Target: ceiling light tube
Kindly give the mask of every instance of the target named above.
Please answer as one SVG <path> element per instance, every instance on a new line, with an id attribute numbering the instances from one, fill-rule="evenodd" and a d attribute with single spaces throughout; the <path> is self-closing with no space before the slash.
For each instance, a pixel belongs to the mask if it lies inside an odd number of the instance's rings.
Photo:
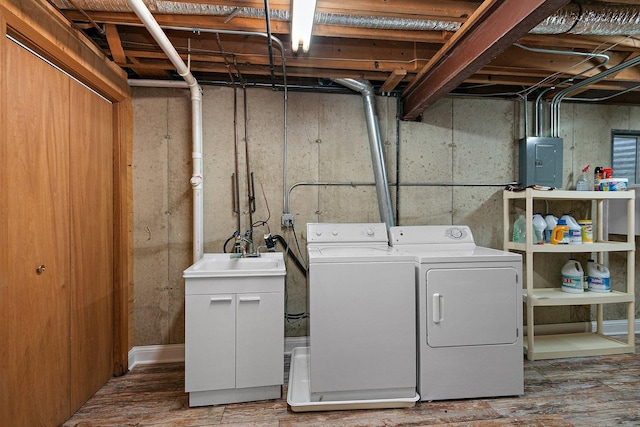
<path id="1" fill-rule="evenodd" d="M 292 50 L 297 53 L 301 44 L 303 52 L 308 52 L 310 44 L 310 41 L 314 20 L 316 4 L 316 0 L 293 0 L 292 5 L 291 35 L 292 41 Z"/>

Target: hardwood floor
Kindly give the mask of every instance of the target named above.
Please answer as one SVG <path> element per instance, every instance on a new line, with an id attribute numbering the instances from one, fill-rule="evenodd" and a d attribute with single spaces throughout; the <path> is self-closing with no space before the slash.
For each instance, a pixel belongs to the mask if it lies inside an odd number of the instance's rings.
<path id="1" fill-rule="evenodd" d="M 184 392 L 184 365 L 179 363 L 137 367 L 123 377 L 113 378 L 63 425 L 67 427 L 104 426 L 342 426 L 481 426 L 485 427 L 518 426 L 640 426 L 640 354 L 621 355 L 525 362 L 525 395 L 517 397 L 429 402 L 420 402 L 413 408 L 399 409 L 293 413 L 287 406 L 285 385 L 282 398 L 277 400 L 194 408 L 188 408 L 188 397 Z"/>

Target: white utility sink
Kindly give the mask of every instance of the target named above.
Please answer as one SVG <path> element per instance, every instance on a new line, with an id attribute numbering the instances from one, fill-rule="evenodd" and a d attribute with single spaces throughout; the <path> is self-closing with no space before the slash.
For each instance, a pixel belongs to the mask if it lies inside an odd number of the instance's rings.
<path id="1" fill-rule="evenodd" d="M 276 276 L 285 274 L 285 266 L 282 253 L 276 252 L 261 253 L 259 257 L 251 256 L 236 258 L 231 258 L 236 254 L 224 253 L 205 254 L 202 258 L 183 272 L 183 278 L 225 277 L 248 276 Z"/>

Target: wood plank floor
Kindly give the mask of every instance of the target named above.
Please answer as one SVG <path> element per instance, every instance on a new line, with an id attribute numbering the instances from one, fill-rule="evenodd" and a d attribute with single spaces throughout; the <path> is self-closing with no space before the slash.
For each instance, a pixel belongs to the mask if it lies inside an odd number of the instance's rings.
<path id="1" fill-rule="evenodd" d="M 184 391 L 184 365 L 179 363 L 137 367 L 123 377 L 113 378 L 92 397 L 64 426 L 68 427 L 103 426 L 307 426 L 479 426 L 485 427 L 518 426 L 640 426 L 640 346 L 636 345 L 636 354 L 525 362 L 525 395 L 516 397 L 430 402 L 419 402 L 414 408 L 396 409 L 293 413 L 287 406 L 285 386 L 282 399 L 267 401 L 194 408 L 188 408 L 188 398 Z"/>

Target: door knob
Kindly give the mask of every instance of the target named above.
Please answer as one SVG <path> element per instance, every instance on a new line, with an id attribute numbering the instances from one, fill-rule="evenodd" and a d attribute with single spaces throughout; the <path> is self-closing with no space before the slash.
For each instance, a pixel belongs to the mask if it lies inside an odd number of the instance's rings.
<path id="1" fill-rule="evenodd" d="M 42 274 L 45 270 L 45 265 L 40 265 L 36 270 L 36 272 L 38 275 Z"/>

